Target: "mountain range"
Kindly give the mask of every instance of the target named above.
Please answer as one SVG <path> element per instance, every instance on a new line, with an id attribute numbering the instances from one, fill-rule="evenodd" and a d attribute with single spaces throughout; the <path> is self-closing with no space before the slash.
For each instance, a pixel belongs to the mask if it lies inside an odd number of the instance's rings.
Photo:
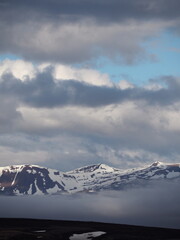
<path id="1" fill-rule="evenodd" d="M 17 165 L 2 167 L 0 167 L 0 195 L 12 195 L 57 194 L 70 194 L 83 192 L 90 193 L 94 193 L 105 190 L 120 190 L 142 186 L 157 182 L 174 181 L 180 181 L 180 163 L 170 163 L 154 162 L 154 163 L 145 167 L 126 170 L 117 169 L 104 164 L 99 164 L 87 166 L 73 170 L 74 171 L 65 172 L 35 165 Z"/>

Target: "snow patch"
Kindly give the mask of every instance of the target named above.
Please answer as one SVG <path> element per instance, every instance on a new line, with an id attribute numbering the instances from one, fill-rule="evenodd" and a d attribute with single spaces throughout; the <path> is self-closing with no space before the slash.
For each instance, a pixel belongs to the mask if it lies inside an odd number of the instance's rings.
<path id="1" fill-rule="evenodd" d="M 38 231 L 33 231 L 37 233 L 43 233 L 47 231 L 45 230 L 36 230 Z"/>
<path id="2" fill-rule="evenodd" d="M 176 172 L 172 171 L 173 172 L 169 172 L 166 177 L 170 179 L 171 178 L 175 178 L 180 176 L 180 172 Z"/>
<path id="3" fill-rule="evenodd" d="M 80 234 L 74 234 L 68 239 L 73 240 L 90 240 L 92 239 L 100 236 L 106 234 L 106 232 L 98 231 L 96 232 L 91 232 Z"/>

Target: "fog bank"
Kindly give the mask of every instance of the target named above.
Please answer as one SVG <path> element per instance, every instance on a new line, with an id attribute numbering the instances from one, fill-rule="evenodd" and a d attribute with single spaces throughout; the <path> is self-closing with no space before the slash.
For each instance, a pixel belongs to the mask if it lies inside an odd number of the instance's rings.
<path id="1" fill-rule="evenodd" d="M 35 196 L 16 196 L 12 197 L 4 196 L 0 196 L 0 207 L 1 205 L 0 217 L 34 218 L 47 219 L 72 220 L 93 221 L 128 224 L 150 226 L 166 227 L 175 228 L 180 228 L 180 198 L 179 183 L 168 183 L 146 188 L 115 192 L 104 192 L 96 194 L 57 195 Z"/>

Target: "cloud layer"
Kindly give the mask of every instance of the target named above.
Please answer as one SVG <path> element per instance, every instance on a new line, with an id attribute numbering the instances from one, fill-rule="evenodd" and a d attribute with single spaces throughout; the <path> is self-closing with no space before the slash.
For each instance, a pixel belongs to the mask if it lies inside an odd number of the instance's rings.
<path id="1" fill-rule="evenodd" d="M 1 36 L 0 53 L 12 53 L 30 60 L 37 61 L 48 61 L 68 63 L 81 63 L 84 61 L 91 61 L 100 56 L 105 56 L 115 61 L 122 62 L 126 64 L 133 64 L 145 59 L 151 62 L 154 57 L 155 53 L 148 53 L 142 45 L 150 38 L 158 36 L 161 32 L 170 30 L 178 32 L 180 20 L 179 9 L 179 0 L 174 0 L 170 2 L 167 0 L 154 1 L 140 0 L 126 2 L 122 0 L 106 1 L 77 1 L 37 1 L 28 1 L 24 2 L 19 0 L 14 1 L 0 1 L 0 26 Z"/>
<path id="2" fill-rule="evenodd" d="M 65 106 L 74 106 L 97 107 L 106 106 L 114 104 L 118 104 L 129 101 L 137 102 L 140 101 L 148 105 L 167 106 L 179 102 L 180 82 L 179 78 L 176 78 L 172 76 L 166 76 L 153 81 L 157 83 L 155 89 L 150 86 L 144 87 L 134 87 L 129 84 L 126 88 L 121 89 L 121 84 L 111 83 L 106 75 L 100 75 L 97 71 L 89 70 L 84 71 L 84 75 L 82 70 L 76 70 L 68 68 L 59 65 L 60 70 L 58 75 L 58 67 L 54 67 L 50 65 L 43 69 L 38 70 L 38 68 L 35 70 L 30 68 L 28 77 L 26 70 L 19 74 L 21 79 L 13 76 L 13 71 L 16 75 L 16 69 L 10 69 L 13 66 L 17 67 L 15 63 L 14 65 L 5 67 L 1 73 L 0 88 L 0 92 L 2 96 L 5 95 L 16 99 L 23 103 L 33 107 L 47 108 L 51 108 Z M 63 79 L 61 77 L 61 72 L 63 77 L 64 73 L 73 77 L 78 77 L 77 79 Z M 93 74 L 96 76 L 89 76 L 89 81 L 87 75 Z M 70 73 L 65 73 L 68 69 Z M 104 81 L 100 77 L 104 77 Z M 78 80 L 79 76 L 82 78 Z M 158 81 L 161 83 L 158 85 Z M 12 72 L 8 72 L 8 70 Z M 36 72 L 36 74 L 32 75 Z M 23 80 L 24 75 L 24 82 Z"/>
<path id="3" fill-rule="evenodd" d="M 180 139 L 179 135 L 180 91 L 180 83 L 178 77 L 168 76 L 152 80 L 145 86 L 138 87 L 127 81 L 123 80 L 118 83 L 113 83 L 107 74 L 102 74 L 97 71 L 89 69 L 83 69 L 57 64 L 49 64 L 33 65 L 28 62 L 17 60 L 2 62 L 0 75 L 0 103 L 2 111 L 0 122 L 1 165 L 28 163 L 34 163 L 65 171 L 85 165 L 101 162 L 121 168 L 133 167 L 155 161 L 178 162 L 180 154 L 179 143 Z"/>

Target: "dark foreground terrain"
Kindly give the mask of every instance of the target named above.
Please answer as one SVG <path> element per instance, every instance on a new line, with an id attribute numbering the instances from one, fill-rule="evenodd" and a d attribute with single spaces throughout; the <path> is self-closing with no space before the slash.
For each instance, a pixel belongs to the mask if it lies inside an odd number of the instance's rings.
<path id="1" fill-rule="evenodd" d="M 95 239 L 114 240 L 125 240 L 129 239 L 138 240 L 158 239 L 180 240 L 180 230 L 159 228 L 145 227 L 134 226 L 115 224 L 100 223 L 90 222 L 66 221 L 44 220 L 22 219 L 0 219 L 0 240 L 28 240 L 33 239 L 56 240 L 61 239 L 65 240 L 74 234 L 76 234 L 99 231 L 106 232 L 106 234 L 91 239 Z"/>

